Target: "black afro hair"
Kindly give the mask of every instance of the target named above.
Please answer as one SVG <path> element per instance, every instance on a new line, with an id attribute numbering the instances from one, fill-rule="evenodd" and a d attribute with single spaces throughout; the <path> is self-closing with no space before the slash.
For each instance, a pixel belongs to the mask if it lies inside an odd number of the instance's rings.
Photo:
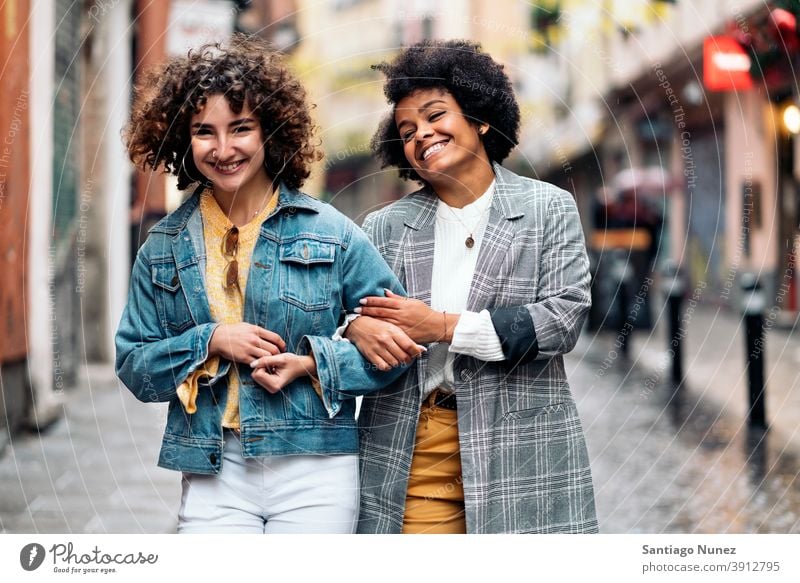
<path id="1" fill-rule="evenodd" d="M 403 144 L 394 121 L 394 110 L 398 102 L 415 91 L 425 89 L 442 89 L 451 94 L 469 120 L 476 124 L 488 124 L 489 129 L 483 137 L 484 147 L 491 162 L 502 162 L 519 142 L 520 111 L 509 79 L 502 66 L 483 51 L 480 44 L 465 40 L 432 41 L 426 40 L 406 48 L 391 62 L 385 62 L 372 66 L 386 76 L 384 92 L 393 110 L 381 123 L 371 142 L 372 149 L 381 162 L 381 168 L 393 166 L 398 168 L 401 179 L 425 182 L 408 163 L 403 150 Z"/>

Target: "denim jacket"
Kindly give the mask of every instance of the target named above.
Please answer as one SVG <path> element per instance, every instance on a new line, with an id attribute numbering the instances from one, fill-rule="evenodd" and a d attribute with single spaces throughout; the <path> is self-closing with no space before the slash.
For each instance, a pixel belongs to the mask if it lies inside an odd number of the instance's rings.
<path id="1" fill-rule="evenodd" d="M 287 343 L 287 351 L 315 355 L 323 399 L 319 398 L 307 377 L 300 378 L 273 395 L 252 380 L 249 367 L 240 365 L 239 403 L 241 439 L 244 457 L 302 454 L 353 454 L 359 452 L 354 397 L 384 387 L 405 372 L 402 366 L 382 373 L 365 360 L 352 343 L 330 339 L 345 313 L 353 310 L 364 296 L 383 295 L 384 287 L 405 295 L 402 285 L 361 230 L 352 222 L 329 205 L 282 185 L 276 210 L 263 222 L 253 253 L 244 300 L 244 320 L 275 332 Z M 116 373 L 129 390 L 142 402 L 169 402 L 168 416 L 158 464 L 165 468 L 209 475 L 220 472 L 223 446 L 221 420 L 227 398 L 227 376 L 231 363 L 223 360 L 217 376 L 200 384 L 196 413 L 187 415 L 175 392 L 182 381 L 208 358 L 209 342 L 217 323 L 212 320 L 204 283 L 206 259 L 198 191 L 179 208 L 154 226 L 136 258 L 131 277 L 130 295 L 116 335 Z"/>

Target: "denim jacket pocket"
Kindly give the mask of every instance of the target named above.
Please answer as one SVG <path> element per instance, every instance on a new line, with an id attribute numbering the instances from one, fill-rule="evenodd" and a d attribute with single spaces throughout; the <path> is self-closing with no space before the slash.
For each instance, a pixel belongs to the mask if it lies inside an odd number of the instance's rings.
<path id="1" fill-rule="evenodd" d="M 331 285 L 337 244 L 308 238 L 303 238 L 282 244 L 280 250 L 280 298 L 307 311 L 326 309 L 330 307 Z"/>
<path id="2" fill-rule="evenodd" d="M 155 287 L 155 302 L 160 323 L 166 332 L 180 333 L 194 325 L 193 319 L 184 293 L 182 289 L 176 266 L 173 262 L 155 263 L 151 266 L 152 276 L 152 281 Z"/>

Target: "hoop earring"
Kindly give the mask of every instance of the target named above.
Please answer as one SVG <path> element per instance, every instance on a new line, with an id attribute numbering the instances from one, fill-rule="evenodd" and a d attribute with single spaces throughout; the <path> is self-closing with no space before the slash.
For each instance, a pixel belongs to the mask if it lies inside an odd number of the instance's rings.
<path id="1" fill-rule="evenodd" d="M 207 187 L 211 185 L 211 183 L 205 175 L 201 180 L 196 179 L 189 171 L 185 163 L 186 161 L 186 155 L 182 158 L 180 170 L 191 180 L 196 183 L 201 184 Z"/>

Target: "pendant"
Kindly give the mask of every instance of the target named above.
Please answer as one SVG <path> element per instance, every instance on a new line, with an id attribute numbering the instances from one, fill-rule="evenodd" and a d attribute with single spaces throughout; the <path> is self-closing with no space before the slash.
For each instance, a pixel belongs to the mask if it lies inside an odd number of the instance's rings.
<path id="1" fill-rule="evenodd" d="M 470 234 L 465 241 L 465 243 L 466 247 L 470 249 L 474 247 L 475 242 L 471 234 Z"/>

